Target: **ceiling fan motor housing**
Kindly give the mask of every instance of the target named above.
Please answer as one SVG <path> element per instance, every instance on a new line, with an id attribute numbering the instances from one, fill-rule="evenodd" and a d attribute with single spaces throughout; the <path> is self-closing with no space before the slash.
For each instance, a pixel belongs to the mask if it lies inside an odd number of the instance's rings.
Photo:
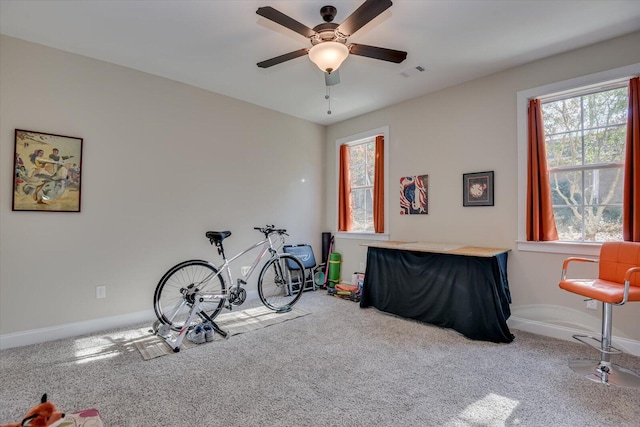
<path id="1" fill-rule="evenodd" d="M 334 41 L 345 44 L 347 39 L 347 37 L 343 35 L 337 30 L 338 24 L 328 22 L 317 25 L 312 29 L 315 33 L 310 39 L 313 46 L 319 43 L 330 41 Z"/>
<path id="2" fill-rule="evenodd" d="M 332 22 L 335 17 L 337 10 L 334 6 L 328 5 L 324 6 L 320 9 L 320 13 L 322 17 L 325 22 Z"/>

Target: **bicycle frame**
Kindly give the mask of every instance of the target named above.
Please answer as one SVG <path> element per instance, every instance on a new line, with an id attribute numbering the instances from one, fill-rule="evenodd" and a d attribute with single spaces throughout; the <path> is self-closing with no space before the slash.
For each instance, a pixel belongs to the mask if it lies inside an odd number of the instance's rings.
<path id="1" fill-rule="evenodd" d="M 294 268 L 304 274 L 304 265 L 294 255 L 279 252 L 285 242 L 286 231 L 267 224 L 266 228 L 254 227 L 265 237 L 228 259 L 225 253 L 223 240 L 232 234 L 228 231 L 207 231 L 206 236 L 222 258 L 222 263 L 218 265 L 203 259 L 187 260 L 172 267 L 159 282 L 154 295 L 154 309 L 158 318 L 153 327 L 154 333 L 162 337 L 174 350 L 178 351 L 194 320 L 199 317 L 202 322 L 210 324 L 215 332 L 224 337 L 229 335 L 219 327 L 214 320 L 223 308 L 231 310 L 233 305 L 239 306 L 245 302 L 248 293 L 243 286 L 267 256 L 268 259 L 262 268 L 258 282 L 258 295 L 265 306 L 276 312 L 286 312 L 291 310 L 291 306 L 296 303 L 302 294 L 302 286 L 297 293 L 289 273 L 291 258 L 298 266 Z M 240 276 L 235 283 L 230 265 L 251 251 L 259 251 L 250 266 L 241 270 Z M 184 284 L 171 285 L 175 296 L 170 298 L 163 308 L 162 298 L 164 287 L 172 278 L 175 273 L 187 279 Z M 190 273 L 191 266 L 206 272 L 204 276 Z M 176 316 L 187 316 L 183 324 L 173 323 Z M 265 293 L 263 281 L 267 271 L 269 292 Z M 178 332 L 176 339 L 172 339 L 171 329 Z M 280 264 L 286 260 L 287 265 Z M 221 286 L 215 284 L 219 281 Z"/>
<path id="2" fill-rule="evenodd" d="M 272 234 L 263 239 L 230 258 L 226 258 L 223 249 L 219 247 L 219 252 L 222 257 L 224 262 L 218 266 L 214 265 L 218 271 L 214 274 L 207 276 L 200 283 L 205 283 L 210 281 L 221 275 L 224 282 L 225 274 L 229 282 L 229 286 L 224 293 L 218 293 L 195 290 L 190 290 L 184 289 L 183 294 L 186 297 L 195 299 L 196 294 L 201 301 L 199 302 L 212 301 L 218 299 L 227 300 L 232 291 L 238 289 L 242 289 L 242 285 L 247 284 L 247 281 L 268 252 L 273 256 L 277 255 L 276 245 L 274 242 L 275 238 L 280 239 L 282 244 L 284 244 L 284 238 L 281 234 L 276 237 Z M 238 279 L 234 290 L 233 277 L 230 266 L 236 259 L 262 246 L 262 249 L 251 265 L 248 271 Z M 175 308 L 168 313 L 177 313 L 186 302 L 184 298 Z M 231 309 L 231 303 L 227 308 Z"/>
<path id="3" fill-rule="evenodd" d="M 280 246 L 284 245 L 284 237 L 282 233 L 272 232 L 263 239 L 230 258 L 226 257 L 221 239 L 215 243 L 224 262 L 218 266 L 210 262 L 218 271 L 214 274 L 210 274 L 199 282 L 205 284 L 221 275 L 222 282 L 227 277 L 229 285 L 223 293 L 210 292 L 198 290 L 198 286 L 180 289 L 184 298 L 169 311 L 171 318 L 183 308 L 187 301 L 191 301 L 191 306 L 188 318 L 179 332 L 175 340 L 171 340 L 168 330 L 164 338 L 174 351 L 178 351 L 193 319 L 198 316 L 209 322 L 217 333 L 225 337 L 227 333 L 219 328 L 217 324 L 205 313 L 200 313 L 200 304 L 206 302 L 213 302 L 217 300 L 229 301 L 227 307 L 230 311 L 233 304 L 239 305 L 243 303 L 246 293 L 242 286 L 247 284 L 247 280 L 251 277 L 257 267 L 269 252 L 272 259 L 278 254 L 278 243 L 276 239 L 280 239 Z M 234 285 L 230 265 L 240 257 L 261 247 L 260 251 L 250 267 Z M 282 276 L 279 266 L 276 266 L 278 275 Z"/>
<path id="4" fill-rule="evenodd" d="M 229 291 L 233 285 L 233 277 L 230 266 L 235 260 L 248 253 L 262 246 L 262 249 L 251 265 L 249 270 L 237 280 L 238 289 L 243 285 L 247 284 L 247 281 L 252 275 L 258 265 L 263 259 L 268 251 L 272 256 L 277 254 L 276 244 L 274 242 L 275 238 L 280 239 L 282 244 L 284 244 L 284 239 L 282 235 L 275 237 L 273 234 L 268 236 L 264 239 L 256 243 L 230 258 L 226 258 L 224 251 L 219 250 L 224 262 L 215 268 L 218 268 L 218 273 L 206 278 L 202 281 L 209 281 L 220 275 L 224 272 L 229 280 Z M 199 295 L 206 296 L 214 293 L 201 292 Z M 228 297 L 225 294 L 223 298 Z"/>

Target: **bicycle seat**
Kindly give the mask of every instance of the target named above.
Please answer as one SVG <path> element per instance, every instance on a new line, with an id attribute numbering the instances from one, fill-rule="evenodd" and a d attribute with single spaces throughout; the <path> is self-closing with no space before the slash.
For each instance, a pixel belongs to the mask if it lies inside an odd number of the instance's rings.
<path id="1" fill-rule="evenodd" d="M 224 231 L 220 232 L 216 231 L 209 231 L 207 232 L 206 233 L 206 237 L 211 241 L 209 242 L 218 244 L 222 242 L 225 238 L 229 237 L 232 233 L 229 231 Z"/>

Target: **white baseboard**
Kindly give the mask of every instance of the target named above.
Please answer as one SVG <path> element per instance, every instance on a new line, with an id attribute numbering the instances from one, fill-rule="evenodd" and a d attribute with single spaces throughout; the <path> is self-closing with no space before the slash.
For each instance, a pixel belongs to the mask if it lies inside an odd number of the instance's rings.
<path id="1" fill-rule="evenodd" d="M 0 335 L 0 350 L 40 343 L 53 340 L 78 336 L 112 329 L 125 327 L 148 321 L 150 326 L 157 319 L 154 310 L 144 311 L 78 322 L 71 323 L 19 332 Z M 248 290 L 246 298 L 247 302 L 259 299 L 257 290 Z"/>
<path id="2" fill-rule="evenodd" d="M 150 326 L 152 322 L 156 319 L 155 313 L 151 310 L 140 312 L 65 324 L 44 328 L 29 330 L 21 332 L 0 335 L 0 349 L 6 349 L 66 338 L 88 334 L 111 329 L 124 327 L 143 322 L 148 321 Z"/>
<path id="3" fill-rule="evenodd" d="M 576 334 L 590 334 L 587 331 L 563 327 L 555 325 L 512 316 L 508 320 L 508 326 L 512 329 L 516 329 L 541 335 L 569 341 L 578 342 L 572 336 Z M 625 353 L 640 357 L 640 342 L 638 341 L 613 336 L 612 341 L 613 345 L 621 350 Z M 599 332 L 593 335 L 598 336 Z"/>

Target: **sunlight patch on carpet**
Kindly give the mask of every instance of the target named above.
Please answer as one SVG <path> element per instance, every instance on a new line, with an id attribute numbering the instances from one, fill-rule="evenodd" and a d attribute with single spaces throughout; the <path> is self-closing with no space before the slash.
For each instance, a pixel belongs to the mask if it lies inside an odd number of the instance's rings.
<path id="1" fill-rule="evenodd" d="M 507 421 L 516 407 L 519 405 L 519 401 L 492 393 L 490 393 L 482 399 L 472 403 L 465 408 L 460 414 L 449 421 L 445 426 L 475 426 L 479 425 L 488 426 L 498 426 L 507 425 Z M 517 420 L 510 420 L 508 424 L 515 424 Z"/>

